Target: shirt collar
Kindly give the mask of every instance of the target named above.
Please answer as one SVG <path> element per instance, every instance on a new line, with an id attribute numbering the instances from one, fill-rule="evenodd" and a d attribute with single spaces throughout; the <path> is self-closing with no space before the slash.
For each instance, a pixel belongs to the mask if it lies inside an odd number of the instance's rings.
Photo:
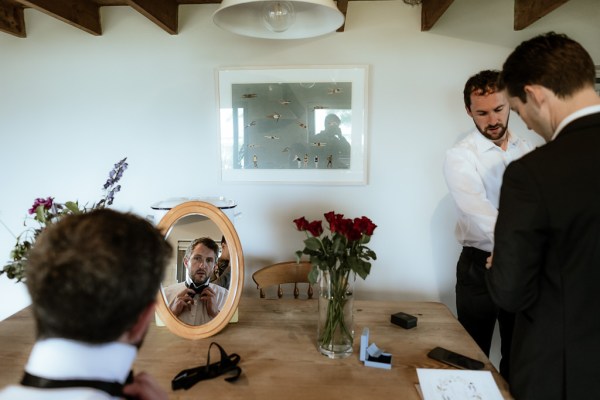
<path id="1" fill-rule="evenodd" d="M 137 354 L 136 346 L 119 342 L 114 342 L 103 344 L 91 344 L 60 338 L 51 338 L 38 341 L 34 345 L 27 363 L 25 370 L 31 374 L 50 379 L 91 379 L 124 383 L 128 375 Z"/>
<path id="2" fill-rule="evenodd" d="M 496 148 L 497 149 L 501 149 L 494 142 L 488 139 L 484 136 L 478 131 L 478 130 L 474 131 L 475 141 L 477 147 L 480 152 L 488 151 L 488 150 Z M 508 138 L 508 145 L 512 145 L 516 139 L 510 132 L 511 131 L 507 130 Z"/>
<path id="3" fill-rule="evenodd" d="M 567 124 L 581 117 L 600 112 L 600 105 L 592 105 L 594 106 L 589 106 L 578 110 L 564 118 L 558 126 L 550 140 L 554 140 Z"/>

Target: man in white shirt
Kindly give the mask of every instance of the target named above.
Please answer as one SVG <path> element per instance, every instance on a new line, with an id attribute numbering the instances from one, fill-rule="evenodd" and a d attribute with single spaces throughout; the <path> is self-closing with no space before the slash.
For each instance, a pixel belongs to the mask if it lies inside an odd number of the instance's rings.
<path id="1" fill-rule="evenodd" d="M 194 240 L 187 248 L 183 260 L 186 271 L 186 277 L 185 282 L 176 283 L 165 288 L 165 296 L 171 312 L 183 322 L 192 325 L 200 325 L 210 321 L 220 312 L 224 305 L 228 295 L 228 290 L 218 285 L 208 282 L 214 269 L 219 251 L 218 245 L 211 238 L 203 237 Z"/>
<path id="2" fill-rule="evenodd" d="M 83 214 L 67 216 L 44 230 L 29 253 L 26 271 L 26 283 L 32 302 L 32 308 L 37 330 L 37 338 L 25 368 L 25 373 L 20 386 L 14 385 L 0 391 L 0 399 L 18 400 L 23 399 L 99 399 L 131 398 L 151 400 L 167 399 L 167 395 L 150 375 L 143 372 L 134 376 L 130 372 L 150 322 L 154 317 L 155 300 L 165 267 L 171 255 L 171 247 L 157 230 L 146 221 L 136 216 L 106 209 L 102 209 Z"/>
<path id="3" fill-rule="evenodd" d="M 499 71 L 485 70 L 469 78 L 463 92 L 466 111 L 473 121 L 477 129 L 447 151 L 444 166 L 444 174 L 450 193 L 454 200 L 458 214 L 458 219 L 455 232 L 457 240 L 463 247 L 457 266 L 456 301 L 458 319 L 488 357 L 489 355 L 494 328 L 498 319 L 501 341 L 501 354 L 500 373 L 508 380 L 508 361 L 514 320 L 515 316 L 500 309 L 493 303 L 485 283 L 485 265 L 494 245 L 494 228 L 498 212 L 499 196 L 503 173 L 508 164 L 533 149 L 531 145 L 508 131 L 510 107 L 504 93 L 498 90 Z"/>

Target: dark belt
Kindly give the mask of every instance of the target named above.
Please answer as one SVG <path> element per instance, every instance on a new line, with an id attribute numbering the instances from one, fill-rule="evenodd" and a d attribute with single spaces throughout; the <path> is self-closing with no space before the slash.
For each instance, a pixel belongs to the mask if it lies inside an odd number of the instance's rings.
<path id="1" fill-rule="evenodd" d="M 491 254 L 490 252 L 484 251 L 477 248 L 473 247 L 464 246 L 462 252 L 466 256 L 473 260 L 479 265 L 485 266 L 487 259 Z"/>

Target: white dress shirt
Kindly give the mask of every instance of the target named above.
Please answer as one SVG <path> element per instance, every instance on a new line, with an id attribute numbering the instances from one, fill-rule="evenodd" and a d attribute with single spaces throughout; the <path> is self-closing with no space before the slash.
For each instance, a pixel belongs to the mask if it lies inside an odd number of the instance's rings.
<path id="1" fill-rule="evenodd" d="M 177 318 L 188 325 L 200 325 L 211 321 L 213 318 L 208 315 L 207 307 L 203 301 L 199 300 L 199 294 L 196 294 L 193 298 L 193 303 L 190 310 L 184 310 Z M 210 283 L 209 286 L 215 293 L 215 300 L 218 311 L 221 311 L 229 294 L 228 290 L 220 286 Z M 179 293 L 186 287 L 185 282 L 181 282 L 169 286 L 164 289 L 164 294 L 167 300 L 168 306 Z"/>
<path id="2" fill-rule="evenodd" d="M 494 229 L 498 211 L 500 189 L 503 175 L 507 165 L 514 160 L 519 158 L 533 149 L 532 145 L 509 132 L 509 137 L 506 152 L 476 130 L 447 151 L 443 169 L 446 182 L 457 209 L 458 217 L 455 233 L 458 242 L 463 246 L 473 247 L 489 252 L 493 251 L 494 235 Z"/>
<path id="3" fill-rule="evenodd" d="M 115 342 L 104 344 L 94 345 L 63 339 L 53 338 L 37 341 L 32 350 L 25 369 L 30 374 L 49 379 L 57 379 L 61 380 L 70 379 L 97 380 L 125 383 L 137 354 L 137 350 L 134 346 L 123 343 Z M 13 385 L 0 391 L 0 400 L 19 400 L 32 399 L 55 400 L 98 400 L 115 399 L 107 393 L 96 389 L 85 388 L 45 389 Z"/>

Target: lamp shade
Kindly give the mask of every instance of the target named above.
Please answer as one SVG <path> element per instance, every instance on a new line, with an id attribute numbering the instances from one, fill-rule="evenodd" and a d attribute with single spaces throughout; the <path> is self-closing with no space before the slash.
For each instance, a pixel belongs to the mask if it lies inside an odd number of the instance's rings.
<path id="1" fill-rule="evenodd" d="M 224 29 L 240 35 L 252 37 L 272 39 L 298 39 L 319 36 L 336 31 L 344 22 L 344 17 L 332 0 L 273 1 L 241 0 L 223 0 L 220 7 L 213 15 L 213 20 L 215 24 Z M 275 20 L 275 24 L 280 24 L 274 28 L 267 20 L 265 3 L 280 3 L 284 6 L 277 5 L 276 9 L 285 11 L 278 14 L 271 11 L 271 20 Z M 292 7 L 287 7 L 283 3 L 292 3 Z"/>

